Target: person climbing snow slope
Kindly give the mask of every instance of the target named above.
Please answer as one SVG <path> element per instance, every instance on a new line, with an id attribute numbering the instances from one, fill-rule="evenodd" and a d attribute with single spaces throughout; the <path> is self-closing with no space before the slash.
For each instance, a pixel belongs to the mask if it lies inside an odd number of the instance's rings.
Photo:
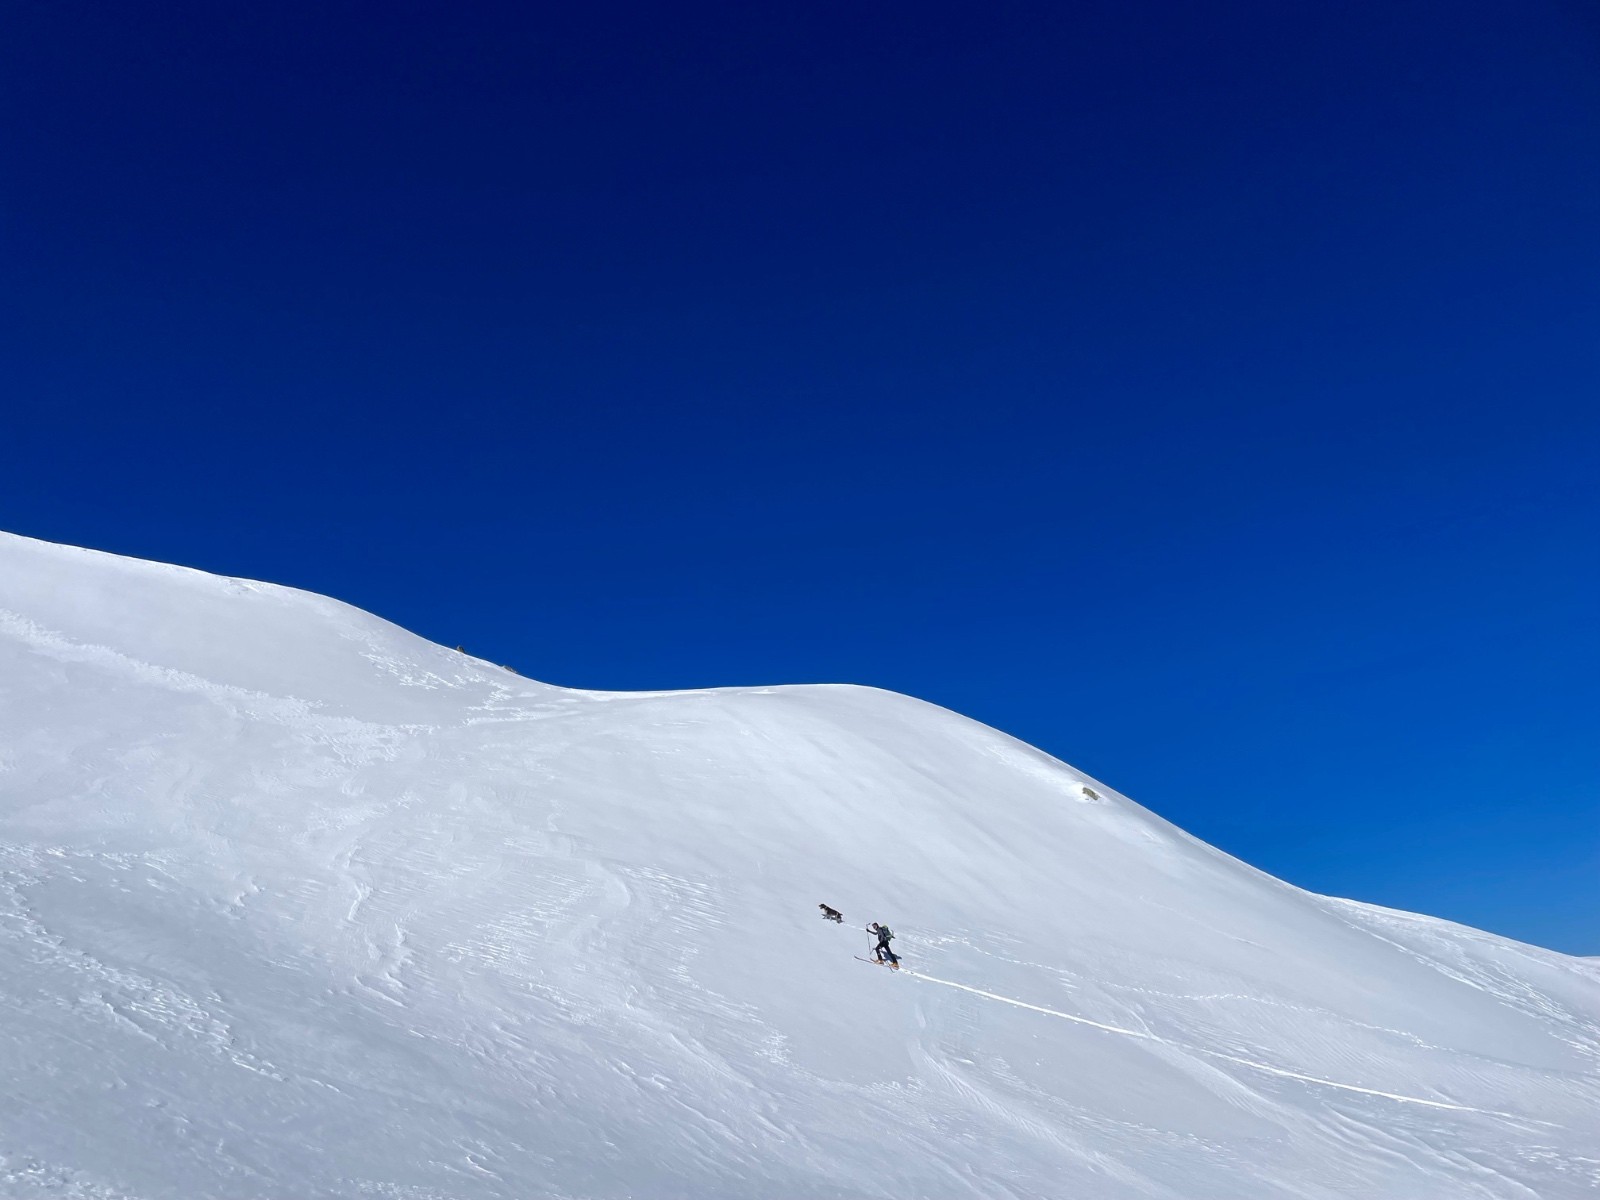
<path id="1" fill-rule="evenodd" d="M 899 958 L 890 948 L 889 944 L 894 936 L 892 932 L 888 927 L 877 922 L 872 922 L 866 927 L 868 932 L 873 933 L 877 939 L 877 943 L 874 949 L 875 960 L 880 963 L 885 963 L 895 969 L 899 969 Z"/>

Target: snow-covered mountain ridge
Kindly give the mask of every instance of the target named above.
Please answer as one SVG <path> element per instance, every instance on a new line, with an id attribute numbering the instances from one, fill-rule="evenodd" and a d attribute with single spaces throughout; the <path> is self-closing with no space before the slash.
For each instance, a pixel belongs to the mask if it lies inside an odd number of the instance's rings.
<path id="1" fill-rule="evenodd" d="M 614 695 L 548 687 L 422 640 L 354 608 L 298 591 L 0 535 L 0 1010 L 7 1060 L 0 1102 L 0 1194 L 131 1200 L 208 1197 L 908 1198 L 1558 1198 L 1600 1195 L 1600 966 L 1434 919 L 1308 894 L 1239 863 L 1043 753 L 956 714 L 901 696 L 857 687 L 786 687 Z M 869 918 L 894 926 L 906 973 L 864 965 Z M 844 909 L 843 927 L 820 920 L 819 900 Z"/>

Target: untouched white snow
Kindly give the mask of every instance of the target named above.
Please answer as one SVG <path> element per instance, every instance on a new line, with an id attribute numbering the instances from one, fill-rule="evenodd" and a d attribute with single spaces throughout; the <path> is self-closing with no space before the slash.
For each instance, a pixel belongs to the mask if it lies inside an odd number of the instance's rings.
<path id="1" fill-rule="evenodd" d="M 860 687 L 783 687 L 662 694 L 598 694 L 547 687 L 430 643 L 343 604 L 285 589 L 0 535 L 0 1196 L 122 1200 L 331 1197 L 699 1200 L 809 1197 L 1522 1200 L 1600 1195 L 1600 966 L 1433 919 L 1308 894 L 1240 864 L 1042 753 L 953 712 Z M 870 918 L 893 925 L 907 973 L 865 965 Z M 845 911 L 843 928 L 820 920 L 821 900 Z"/>

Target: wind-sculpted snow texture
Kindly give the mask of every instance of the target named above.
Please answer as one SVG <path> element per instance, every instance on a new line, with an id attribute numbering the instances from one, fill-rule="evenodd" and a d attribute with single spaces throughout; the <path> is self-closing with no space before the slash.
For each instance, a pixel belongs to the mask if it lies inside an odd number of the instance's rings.
<path id="1" fill-rule="evenodd" d="M 122 1200 L 333 1197 L 642 1200 L 925 1198 L 1552 1200 L 1600 1195 L 1600 966 L 1432 919 L 1307 894 L 1203 845 L 1099 783 L 998 732 L 914 699 L 858 687 L 781 687 L 650 694 L 591 694 L 535 684 L 316 595 L 0 536 L 0 1196 Z M 871 918 L 892 924 L 907 972 L 863 966 Z M 820 920 L 819 900 L 844 909 L 845 926 Z"/>

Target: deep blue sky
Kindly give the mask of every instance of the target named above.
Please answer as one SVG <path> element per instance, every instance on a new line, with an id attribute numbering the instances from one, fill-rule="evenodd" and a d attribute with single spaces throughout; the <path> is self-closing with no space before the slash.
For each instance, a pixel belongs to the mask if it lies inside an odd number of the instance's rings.
<path id="1" fill-rule="evenodd" d="M 325 591 L 547 681 L 605 689 L 849 680 L 915 693 L 1008 730 L 1107 780 L 1202 837 L 1296 884 L 1449 917 L 1572 952 L 1600 954 L 1600 23 L 1588 0 L 818 5 L 18 3 L 0 40 L 1 528 Z"/>

